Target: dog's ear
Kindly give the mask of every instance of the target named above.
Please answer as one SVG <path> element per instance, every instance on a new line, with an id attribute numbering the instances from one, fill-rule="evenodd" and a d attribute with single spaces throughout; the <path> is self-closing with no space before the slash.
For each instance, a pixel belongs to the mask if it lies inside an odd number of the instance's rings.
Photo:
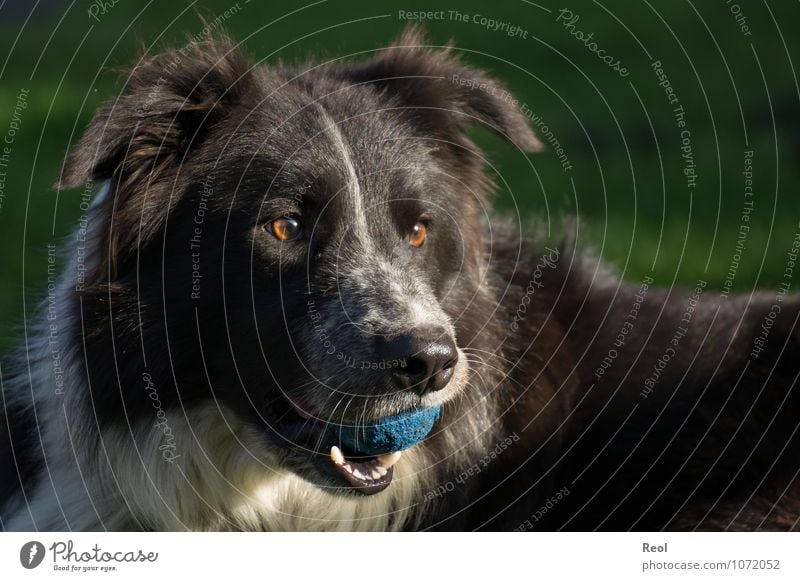
<path id="1" fill-rule="evenodd" d="M 464 65 L 450 47 L 438 48 L 426 47 L 420 28 L 413 26 L 406 29 L 398 40 L 372 60 L 352 70 L 353 82 L 374 84 L 384 90 L 387 95 L 396 100 L 420 121 L 427 124 L 436 132 L 450 137 L 463 135 L 468 125 L 483 125 L 524 151 L 540 151 L 543 146 L 531 129 L 519 105 L 502 85 L 482 72 Z"/>
<path id="2" fill-rule="evenodd" d="M 143 60 L 129 72 L 125 87 L 120 96 L 107 102 L 99 108 L 84 135 L 69 152 L 54 188 L 59 189 L 79 187 L 91 180 L 113 179 L 119 184 L 124 184 L 134 177 L 145 173 L 152 177 L 172 163 L 178 162 L 191 147 L 202 139 L 204 128 L 210 127 L 218 117 L 225 114 L 227 106 L 242 94 L 247 83 L 250 67 L 247 60 L 226 37 L 209 38 L 191 42 L 181 49 L 171 50 Z"/>
<path id="3" fill-rule="evenodd" d="M 105 217 L 95 234 L 97 241 L 97 267 L 92 277 L 94 282 L 111 279 L 118 275 L 140 246 L 159 231 L 179 197 L 170 194 L 178 176 L 186 174 L 187 165 L 194 162 L 190 152 L 205 140 L 216 124 L 252 93 L 250 89 L 253 82 L 250 63 L 227 38 L 218 36 L 190 42 L 181 49 L 168 51 L 143 60 L 129 72 L 125 87 L 120 96 L 107 102 L 99 108 L 85 133 L 68 154 L 55 189 L 79 187 L 91 181 L 108 181 L 110 194 L 97 204 L 97 211 Z"/>

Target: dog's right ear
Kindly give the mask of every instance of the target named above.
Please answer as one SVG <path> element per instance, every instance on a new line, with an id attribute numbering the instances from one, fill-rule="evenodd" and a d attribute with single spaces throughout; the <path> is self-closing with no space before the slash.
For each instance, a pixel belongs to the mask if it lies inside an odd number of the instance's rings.
<path id="1" fill-rule="evenodd" d="M 94 281 L 112 280 L 122 272 L 141 246 L 154 238 L 166 222 L 172 206 L 180 197 L 170 195 L 183 164 L 192 163 L 193 156 L 187 154 L 202 143 L 216 124 L 253 93 L 254 83 L 249 62 L 225 36 L 191 42 L 182 49 L 165 52 L 143 61 L 131 71 L 121 95 L 101 106 L 83 136 L 68 153 L 55 189 L 79 187 L 90 181 L 108 181 L 111 195 L 104 197 L 98 208 L 107 221 L 98 229 L 97 268 L 90 278 Z"/>
<path id="2" fill-rule="evenodd" d="M 191 42 L 183 48 L 162 53 L 144 60 L 131 70 L 124 89 L 120 96 L 107 102 L 99 108 L 84 135 L 70 150 L 54 188 L 61 189 L 79 187 L 91 180 L 114 179 L 117 184 L 131 186 L 131 179 L 144 176 L 152 178 L 168 171 L 171 164 L 177 164 L 189 148 L 201 140 L 205 129 L 226 112 L 226 107 L 243 95 L 249 80 L 250 64 L 226 37 L 209 38 Z"/>

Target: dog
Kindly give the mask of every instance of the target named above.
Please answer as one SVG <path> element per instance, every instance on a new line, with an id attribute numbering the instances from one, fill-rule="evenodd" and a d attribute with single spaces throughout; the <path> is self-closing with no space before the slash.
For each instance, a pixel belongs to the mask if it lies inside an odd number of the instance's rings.
<path id="1" fill-rule="evenodd" d="M 430 47 L 414 27 L 366 61 L 257 66 L 226 37 L 217 35 L 142 60 L 131 70 L 120 95 L 100 107 L 85 133 L 68 153 L 56 189 L 82 188 L 87 207 L 77 233 L 48 259 L 63 269 L 21 345 L 3 364 L 0 513 L 3 530 L 268 530 L 792 530 L 800 516 L 798 489 L 798 297 L 786 289 L 738 295 L 711 291 L 703 280 L 687 289 L 659 289 L 652 278 L 627 282 L 578 244 L 572 227 L 554 244 L 491 210 L 493 184 L 470 132 L 483 127 L 523 154 L 544 148 L 500 81 L 463 63 L 452 47 Z"/>

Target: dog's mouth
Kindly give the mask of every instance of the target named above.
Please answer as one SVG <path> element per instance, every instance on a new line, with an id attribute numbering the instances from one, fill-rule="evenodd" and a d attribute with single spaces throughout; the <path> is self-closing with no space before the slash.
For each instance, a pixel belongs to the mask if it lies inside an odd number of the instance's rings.
<path id="1" fill-rule="evenodd" d="M 324 474 L 346 484 L 348 489 L 365 495 L 375 494 L 384 490 L 392 483 L 394 467 L 406 450 L 422 442 L 432 430 L 439 416 L 440 408 L 411 409 L 391 416 L 357 424 L 336 423 L 320 419 L 305 410 L 297 403 L 287 397 L 288 406 L 284 413 L 269 422 L 271 430 L 280 438 L 282 444 L 297 454 L 311 458 L 317 468 Z"/>
<path id="2" fill-rule="evenodd" d="M 374 494 L 387 488 L 392 482 L 394 470 L 394 464 L 401 458 L 402 450 L 371 457 L 359 457 L 354 454 L 349 457 L 337 446 L 333 445 L 330 450 L 330 462 L 338 472 L 352 488 L 366 494 Z"/>

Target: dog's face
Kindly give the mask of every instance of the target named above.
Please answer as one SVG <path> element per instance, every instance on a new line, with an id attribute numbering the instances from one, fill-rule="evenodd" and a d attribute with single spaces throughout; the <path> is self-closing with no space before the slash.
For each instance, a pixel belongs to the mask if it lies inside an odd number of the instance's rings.
<path id="1" fill-rule="evenodd" d="M 272 450 L 303 477 L 333 481 L 367 494 L 389 486 L 399 444 L 417 443 L 430 429 L 431 413 L 468 388 L 469 364 L 463 351 L 476 331 L 465 315 L 484 278 L 486 187 L 480 155 L 465 134 L 468 126 L 481 123 L 527 151 L 538 148 L 538 142 L 496 83 L 460 64 L 451 54 L 415 48 L 421 39 L 410 35 L 366 63 L 291 70 L 254 67 L 225 43 L 211 42 L 151 59 L 134 70 L 122 97 L 105 105 L 67 161 L 60 187 L 75 187 L 88 179 L 111 180 L 111 194 L 97 206 L 99 256 L 83 299 L 90 325 L 113 325 L 116 348 L 103 341 L 87 342 L 88 361 L 101 366 L 115 348 L 156 379 L 163 406 L 190 406 L 198 402 L 216 400 L 262 431 Z M 106 393 L 93 393 L 105 421 L 114 421 L 122 402 L 128 416 L 149 405 L 140 389 L 116 398 Z M 415 441 L 405 440 L 408 430 L 422 430 Z M 135 311 L 143 322 L 131 326 Z"/>

